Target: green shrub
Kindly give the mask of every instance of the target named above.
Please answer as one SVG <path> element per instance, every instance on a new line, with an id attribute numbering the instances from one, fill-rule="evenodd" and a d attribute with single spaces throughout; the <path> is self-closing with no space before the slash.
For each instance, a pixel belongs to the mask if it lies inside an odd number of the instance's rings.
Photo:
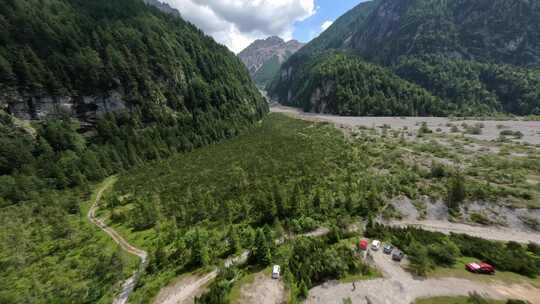
<path id="1" fill-rule="evenodd" d="M 485 216 L 484 214 L 475 212 L 471 214 L 470 215 L 470 220 L 475 223 L 477 223 L 483 225 L 488 225 L 492 224 L 492 221 Z"/>
<path id="2" fill-rule="evenodd" d="M 422 122 L 421 126 L 418 131 L 418 136 L 422 136 L 424 134 L 430 134 L 434 132 L 428 127 L 427 122 Z"/>
<path id="3" fill-rule="evenodd" d="M 506 130 L 504 130 L 499 133 L 499 135 L 502 137 L 508 136 L 513 137 L 517 139 L 519 139 L 523 138 L 524 134 L 520 131 Z"/>
<path id="4" fill-rule="evenodd" d="M 214 281 L 210 284 L 209 289 L 206 293 L 199 297 L 195 297 L 195 304 L 229 304 L 228 295 L 235 280 L 239 276 L 239 271 L 232 267 L 230 268 L 222 269 L 219 274 Z"/>
<path id="5" fill-rule="evenodd" d="M 440 178 L 447 177 L 449 174 L 448 170 L 445 165 L 442 164 L 434 161 L 432 162 L 431 171 L 431 175 L 429 175 L 433 178 Z"/>
<path id="6" fill-rule="evenodd" d="M 466 190 L 462 174 L 457 173 L 449 179 L 447 190 L 447 205 L 450 211 L 455 213 L 459 211 L 460 204 L 465 200 L 466 196 Z"/>
<path id="7" fill-rule="evenodd" d="M 413 240 L 407 248 L 409 262 L 410 262 L 409 266 L 412 271 L 417 275 L 421 276 L 425 276 L 429 270 L 433 268 L 434 265 L 429 255 L 428 249 L 425 245 Z"/>
<path id="8" fill-rule="evenodd" d="M 540 245 L 532 242 L 528 244 L 527 249 L 529 252 L 533 253 L 538 256 L 540 257 Z"/>

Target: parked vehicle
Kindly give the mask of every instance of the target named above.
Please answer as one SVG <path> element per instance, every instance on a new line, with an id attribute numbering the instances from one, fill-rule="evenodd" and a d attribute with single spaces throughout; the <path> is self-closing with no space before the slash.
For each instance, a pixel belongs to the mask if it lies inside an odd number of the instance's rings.
<path id="1" fill-rule="evenodd" d="M 371 248 L 373 251 L 377 251 L 379 250 L 381 246 L 381 242 L 378 240 L 373 240 L 372 245 L 371 243 Z"/>
<path id="2" fill-rule="evenodd" d="M 366 251 L 368 249 L 369 241 L 364 239 L 360 241 L 358 246 L 361 251 Z"/>
<path id="3" fill-rule="evenodd" d="M 472 263 L 466 264 L 465 269 L 473 273 L 484 274 L 495 274 L 495 267 L 487 263 L 481 262 L 474 262 Z"/>
<path id="4" fill-rule="evenodd" d="M 389 255 L 390 254 L 391 254 L 394 248 L 391 244 L 387 244 L 383 247 L 383 251 L 384 253 Z"/>
<path id="5" fill-rule="evenodd" d="M 280 266 L 278 265 L 274 265 L 273 267 L 272 274 L 272 278 L 275 279 L 279 279 L 280 277 Z"/>
<path id="6" fill-rule="evenodd" d="M 395 250 L 393 254 L 392 255 L 392 259 L 395 261 L 399 262 L 404 258 L 404 254 L 403 252 L 399 250 Z"/>

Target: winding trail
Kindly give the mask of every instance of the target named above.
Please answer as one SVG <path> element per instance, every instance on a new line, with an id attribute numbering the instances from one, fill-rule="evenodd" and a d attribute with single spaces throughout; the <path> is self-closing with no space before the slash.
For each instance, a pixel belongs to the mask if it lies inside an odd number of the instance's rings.
<path id="1" fill-rule="evenodd" d="M 219 269 L 215 268 L 210 272 L 203 275 L 193 275 L 182 277 L 175 282 L 161 289 L 159 293 L 153 301 L 154 304 L 176 304 L 193 303 L 194 298 L 201 295 L 205 287 L 216 278 L 219 273 Z M 235 265 L 240 265 L 246 263 L 251 253 L 250 251 L 246 250 L 239 255 L 225 260 L 224 265 L 223 265 L 226 269 Z"/>
<path id="2" fill-rule="evenodd" d="M 132 292 L 140 275 L 144 270 L 148 261 L 148 255 L 146 251 L 137 248 L 130 244 L 117 232 L 112 228 L 106 225 L 103 221 L 96 217 L 96 212 L 99 206 L 99 202 L 104 191 L 114 184 L 114 179 L 110 178 L 104 183 L 98 191 L 95 200 L 88 213 L 88 220 L 97 226 L 106 233 L 125 251 L 140 258 L 141 262 L 139 269 L 127 280 L 123 283 L 121 291 L 114 300 L 112 304 L 123 304 L 127 303 L 129 296 Z"/>

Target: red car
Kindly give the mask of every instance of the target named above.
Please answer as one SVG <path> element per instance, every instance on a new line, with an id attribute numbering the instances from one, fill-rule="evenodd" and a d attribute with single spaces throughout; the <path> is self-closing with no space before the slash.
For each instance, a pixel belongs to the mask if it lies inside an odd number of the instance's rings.
<path id="1" fill-rule="evenodd" d="M 359 242 L 359 249 L 362 251 L 366 251 L 368 249 L 369 243 L 368 241 L 364 239 Z"/>
<path id="2" fill-rule="evenodd" d="M 494 274 L 495 272 L 495 268 L 491 265 L 487 263 L 481 262 L 475 262 L 467 264 L 466 265 L 466 270 L 467 270 L 473 273 L 484 274 Z"/>

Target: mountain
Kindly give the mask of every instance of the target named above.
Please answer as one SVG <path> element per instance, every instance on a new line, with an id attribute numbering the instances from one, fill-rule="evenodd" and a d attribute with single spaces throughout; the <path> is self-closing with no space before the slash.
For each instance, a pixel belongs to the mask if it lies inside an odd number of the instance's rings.
<path id="1" fill-rule="evenodd" d="M 343 67 L 332 67 L 337 70 L 356 65 L 354 60 L 361 60 L 383 67 L 405 82 L 422 88 L 442 103 L 441 107 L 435 103 L 431 108 L 438 110 L 424 114 L 435 115 L 459 114 L 466 115 L 490 114 L 500 112 L 524 115 L 540 113 L 540 71 L 540 25 L 537 21 L 540 17 L 540 3 L 533 1 L 477 0 L 455 0 L 443 1 L 409 0 L 402 1 L 376 0 L 360 4 L 340 18 L 327 30 L 284 63 L 278 77 L 267 87 L 270 96 L 285 104 L 302 107 L 310 111 L 321 111 L 321 104 L 325 104 L 324 111 L 345 115 L 379 115 L 381 106 L 365 106 L 366 100 L 375 98 L 382 104 L 391 103 L 394 97 L 399 104 L 411 105 L 415 103 L 403 97 L 386 93 L 384 85 L 377 97 L 354 77 L 328 73 L 321 78 L 318 68 L 323 60 L 336 61 L 335 56 L 347 55 L 348 60 L 338 60 Z M 417 115 L 422 109 L 407 106 L 406 115 Z M 350 103 L 354 94 L 362 94 L 356 98 L 361 105 Z M 402 111 L 385 111 L 389 115 L 405 115 Z"/>
<path id="2" fill-rule="evenodd" d="M 177 17 L 181 17 L 181 16 L 180 12 L 176 9 L 171 7 L 169 4 L 162 2 L 158 0 L 144 0 L 145 3 L 149 5 L 151 5 L 157 8 L 161 11 L 166 13 L 171 14 Z"/>
<path id="3" fill-rule="evenodd" d="M 103 113 L 119 110 L 154 107 L 161 111 L 183 113 L 192 116 L 199 108 L 205 113 L 210 108 L 228 107 L 231 111 L 242 110 L 253 113 L 262 107 L 259 96 L 244 72 L 240 62 L 224 47 L 219 45 L 190 24 L 175 16 L 165 15 L 137 0 L 105 1 L 68 1 L 62 6 L 59 1 L 45 2 L 33 0 L 1 3 L 2 13 L 0 35 L 0 77 L 2 89 L 0 96 L 0 107 L 6 108 L 9 113 L 23 119 L 39 119 L 64 113 L 77 118 L 85 125 L 93 125 Z"/>
<path id="4" fill-rule="evenodd" d="M 48 0 L 0 1 L 0 150 L 0 178 L 4 179 L 0 188 L 0 206 L 26 200 L 34 192 L 49 188 L 61 189 L 85 184 L 122 169 L 234 136 L 260 119 L 269 109 L 240 60 L 233 53 L 176 15 L 164 12 L 139 0 Z"/>
<path id="5" fill-rule="evenodd" d="M 238 55 L 247 67 L 251 76 L 257 84 L 263 87 L 272 80 L 273 76 L 278 72 L 281 65 L 284 62 L 293 54 L 303 47 L 305 45 L 295 40 L 293 40 L 286 42 L 275 35 L 264 40 L 257 40 L 241 52 Z"/>

